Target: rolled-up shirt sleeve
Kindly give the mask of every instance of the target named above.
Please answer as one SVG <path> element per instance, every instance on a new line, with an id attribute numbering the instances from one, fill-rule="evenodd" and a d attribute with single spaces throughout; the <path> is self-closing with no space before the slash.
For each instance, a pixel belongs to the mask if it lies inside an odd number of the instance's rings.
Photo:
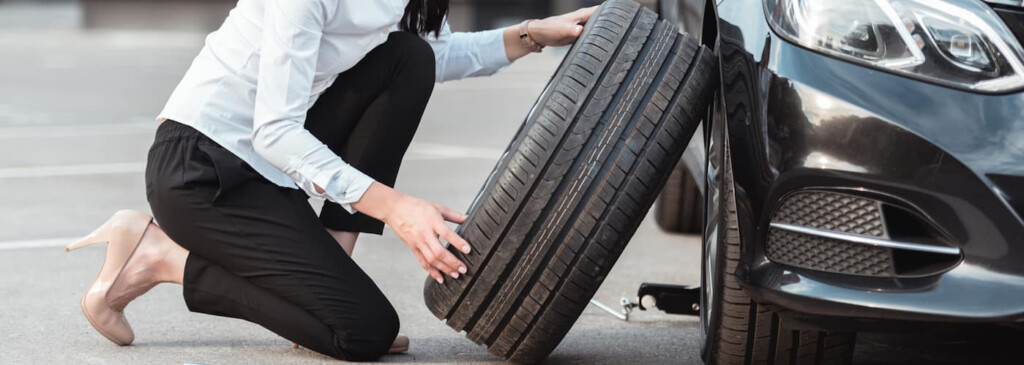
<path id="1" fill-rule="evenodd" d="M 319 48 L 324 26 L 337 7 L 331 0 L 267 0 L 265 4 L 264 24 L 257 85 L 252 142 L 254 149 L 259 156 L 291 177 L 307 194 L 335 202 L 350 212 L 354 211 L 350 204 L 358 202 L 374 180 L 348 164 L 303 127 L 311 95 Z M 315 185 L 325 190 L 323 194 L 316 192 Z"/>
<path id="2" fill-rule="evenodd" d="M 436 61 L 436 82 L 442 82 L 456 80 L 471 77 L 491 75 L 510 64 L 506 54 L 503 35 L 504 29 L 497 29 L 478 32 L 452 32 L 446 19 L 439 34 L 435 36 L 432 32 L 424 37 L 434 50 Z"/>

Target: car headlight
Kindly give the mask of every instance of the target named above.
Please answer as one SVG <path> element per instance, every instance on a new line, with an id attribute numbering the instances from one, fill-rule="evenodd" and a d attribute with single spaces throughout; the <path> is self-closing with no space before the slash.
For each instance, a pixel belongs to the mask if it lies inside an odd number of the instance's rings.
<path id="1" fill-rule="evenodd" d="M 765 0 L 767 15 L 775 31 L 785 39 L 813 50 L 843 59 L 960 88 L 992 92 L 1004 91 L 1024 86 L 1024 50 L 1006 26 L 990 8 L 976 0 Z"/>

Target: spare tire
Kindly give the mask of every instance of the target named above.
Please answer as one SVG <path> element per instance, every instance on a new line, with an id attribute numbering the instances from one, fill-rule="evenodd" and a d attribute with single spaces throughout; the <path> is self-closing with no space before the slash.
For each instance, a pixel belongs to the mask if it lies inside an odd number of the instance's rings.
<path id="1" fill-rule="evenodd" d="M 478 344 L 486 344 L 492 354 L 518 362 L 531 363 L 542 360 L 555 348 L 587 305 L 654 201 L 706 111 L 717 79 L 717 67 L 712 53 L 694 40 L 632 1 L 613 0 L 605 2 L 592 17 L 579 40 L 572 47 L 469 210 L 469 218 L 456 231 L 474 247 L 468 256 L 448 248 L 468 266 L 468 274 L 440 285 L 428 277 L 424 295 L 428 308 L 439 318 Z"/>

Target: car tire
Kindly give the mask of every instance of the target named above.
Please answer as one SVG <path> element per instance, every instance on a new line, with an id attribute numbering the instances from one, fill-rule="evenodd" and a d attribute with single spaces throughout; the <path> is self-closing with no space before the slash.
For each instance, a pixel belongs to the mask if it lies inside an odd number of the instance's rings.
<path id="1" fill-rule="evenodd" d="M 704 201 L 695 179 L 681 160 L 675 167 L 655 204 L 655 219 L 660 228 L 668 232 L 677 233 L 693 234 L 700 233 L 703 227 L 703 210 Z"/>
<path id="2" fill-rule="evenodd" d="M 440 319 L 478 344 L 485 344 L 491 353 L 523 364 L 542 360 L 557 346 L 584 309 L 641 222 L 704 115 L 718 77 L 712 52 L 632 1 L 611 0 L 600 6 L 561 64 L 471 206 L 467 219 L 456 231 L 474 247 L 469 255 L 447 248 L 466 264 L 469 271 L 458 279 L 438 283 L 428 278 L 424 291 L 427 307 Z"/>
<path id="3" fill-rule="evenodd" d="M 702 356 L 706 365 L 770 364 L 851 364 L 856 338 L 856 333 L 793 329 L 780 310 L 753 300 L 740 286 L 735 277 L 741 253 L 739 225 L 728 138 L 723 138 L 720 144 L 724 158 L 721 165 L 721 175 L 716 180 L 717 190 L 708 194 L 720 194 L 721 199 L 709 199 L 709 204 L 717 200 L 719 217 L 707 219 L 714 225 L 707 227 L 702 261 L 702 285 L 701 322 L 703 342 Z M 714 221 L 723 226 L 715 235 Z M 707 244 L 708 240 L 715 240 L 718 244 Z M 709 153 L 709 158 L 713 158 L 719 153 Z M 708 255 L 712 249 L 716 253 L 712 256 Z M 717 280 L 708 281 L 710 275 Z"/>

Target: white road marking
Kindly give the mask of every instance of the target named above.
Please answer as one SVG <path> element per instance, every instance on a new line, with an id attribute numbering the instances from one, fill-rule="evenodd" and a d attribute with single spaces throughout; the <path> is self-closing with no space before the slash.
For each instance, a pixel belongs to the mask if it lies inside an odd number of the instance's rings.
<path id="1" fill-rule="evenodd" d="M 0 140 L 11 139 L 44 138 L 72 138 L 95 137 L 120 136 L 132 136 L 136 135 L 151 138 L 155 131 L 151 129 L 135 128 L 121 128 L 116 130 L 81 128 L 69 128 L 62 130 L 50 130 L 11 128 L 0 129 Z"/>
<path id="2" fill-rule="evenodd" d="M 419 142 L 415 142 L 411 144 L 409 151 L 405 159 L 406 161 L 427 160 L 460 159 L 478 159 L 497 160 L 504 151 L 499 149 L 459 146 L 439 143 Z"/>
<path id="3" fill-rule="evenodd" d="M 9 139 L 38 138 L 56 138 L 106 136 L 140 135 L 152 137 L 158 125 L 147 117 L 137 117 L 132 119 L 140 122 L 78 125 L 54 125 L 32 126 L 18 126 L 0 127 L 0 140 Z M 0 113 L 3 113 L 3 105 L 0 103 Z"/>
<path id="4" fill-rule="evenodd" d="M 27 167 L 7 168 L 0 168 L 0 179 L 11 178 L 34 178 L 68 176 L 93 175 L 112 174 L 137 173 L 143 172 L 145 168 L 145 163 L 109 163 L 105 164 L 88 164 L 53 166 Z"/>
<path id="5" fill-rule="evenodd" d="M 56 238 L 44 239 L 28 240 L 6 241 L 0 242 L 0 251 L 23 249 L 41 248 L 62 247 L 78 239 L 78 237 L 72 238 Z"/>

